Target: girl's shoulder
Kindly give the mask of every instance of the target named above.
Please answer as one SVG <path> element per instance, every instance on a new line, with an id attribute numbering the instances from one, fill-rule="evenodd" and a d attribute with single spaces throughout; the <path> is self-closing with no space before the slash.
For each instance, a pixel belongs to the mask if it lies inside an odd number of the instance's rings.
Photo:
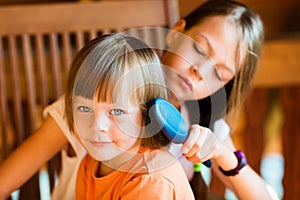
<path id="1" fill-rule="evenodd" d="M 183 171 L 178 170 L 178 168 L 166 167 L 166 168 L 147 174 L 136 174 L 126 185 L 123 189 L 123 194 L 131 194 L 129 193 L 136 194 L 132 196 L 134 197 L 137 193 L 144 198 L 141 199 L 147 199 L 149 196 L 153 199 L 194 199 L 193 194 L 188 181 Z M 135 191 L 137 187 L 139 191 Z"/>

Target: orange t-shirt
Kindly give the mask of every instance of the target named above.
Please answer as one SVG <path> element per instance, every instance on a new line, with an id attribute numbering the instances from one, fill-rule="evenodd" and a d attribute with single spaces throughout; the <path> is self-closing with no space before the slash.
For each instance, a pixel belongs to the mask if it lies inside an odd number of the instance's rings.
<path id="1" fill-rule="evenodd" d="M 78 173 L 76 187 L 76 199 L 83 200 L 83 199 L 90 200 L 98 199 L 105 200 L 116 200 L 123 199 L 134 200 L 138 199 L 145 200 L 155 200 L 159 199 L 170 200 L 193 200 L 194 197 L 187 178 L 179 162 L 168 152 L 163 150 L 153 151 L 147 150 L 137 154 L 129 161 L 117 170 L 105 176 L 101 177 L 96 176 L 101 163 L 93 159 L 88 155 L 82 160 Z"/>

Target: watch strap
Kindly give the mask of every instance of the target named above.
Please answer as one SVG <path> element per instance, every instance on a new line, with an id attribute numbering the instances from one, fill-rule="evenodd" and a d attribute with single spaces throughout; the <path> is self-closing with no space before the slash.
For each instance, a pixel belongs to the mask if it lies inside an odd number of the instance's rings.
<path id="1" fill-rule="evenodd" d="M 226 176 L 234 176 L 239 173 L 240 170 L 246 165 L 247 165 L 247 162 L 246 157 L 242 151 L 240 150 L 238 150 L 234 152 L 235 155 L 238 161 L 238 165 L 234 169 L 226 171 L 224 170 L 220 167 L 219 168 L 220 171 Z"/>

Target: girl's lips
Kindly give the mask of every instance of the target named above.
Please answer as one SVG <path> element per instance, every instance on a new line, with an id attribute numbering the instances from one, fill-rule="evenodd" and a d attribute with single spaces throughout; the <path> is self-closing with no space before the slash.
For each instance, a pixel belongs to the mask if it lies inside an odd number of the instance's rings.
<path id="1" fill-rule="evenodd" d="M 102 147 L 106 145 L 111 144 L 111 142 L 103 141 L 89 141 L 91 144 L 97 147 Z"/>
<path id="2" fill-rule="evenodd" d="M 183 86 L 191 90 L 193 90 L 193 86 L 190 81 L 186 78 L 182 77 L 184 76 L 179 75 L 179 76 L 182 81 Z"/>

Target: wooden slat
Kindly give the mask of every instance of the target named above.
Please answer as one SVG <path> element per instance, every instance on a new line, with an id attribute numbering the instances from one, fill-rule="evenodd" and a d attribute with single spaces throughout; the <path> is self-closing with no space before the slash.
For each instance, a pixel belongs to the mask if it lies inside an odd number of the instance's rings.
<path id="1" fill-rule="evenodd" d="M 101 29 L 103 35 L 106 34 L 112 33 L 111 32 L 109 29 L 105 28 L 106 29 Z"/>
<path id="2" fill-rule="evenodd" d="M 163 53 L 165 48 L 166 48 L 166 35 L 167 33 L 165 29 L 156 29 L 154 30 L 155 38 L 157 38 L 155 44 L 152 46 L 150 47 L 157 49 L 157 51 L 160 57 Z"/>
<path id="3" fill-rule="evenodd" d="M 64 70 L 65 76 L 69 70 L 71 64 L 72 56 L 72 48 L 70 38 L 70 34 L 67 32 L 63 32 L 62 35 L 62 42 L 63 58 L 63 69 L 64 67 L 65 71 Z"/>
<path id="4" fill-rule="evenodd" d="M 22 105 L 22 91 L 20 77 L 20 68 L 18 60 L 17 46 L 16 42 L 16 38 L 14 35 L 10 35 L 8 38 L 9 57 L 11 72 L 12 84 L 12 88 L 11 88 L 14 112 L 15 117 L 16 135 L 17 136 L 16 141 L 18 145 L 25 137 L 24 132 L 24 122 L 22 118 L 23 114 Z"/>
<path id="5" fill-rule="evenodd" d="M 97 38 L 97 31 L 95 30 L 90 30 L 89 33 L 89 40 L 94 39 L 96 36 Z"/>
<path id="6" fill-rule="evenodd" d="M 59 56 L 60 49 L 59 51 L 58 43 L 57 34 L 53 33 L 50 33 L 49 41 L 50 49 L 50 63 L 52 67 L 52 72 L 51 70 L 52 76 L 51 76 L 53 80 L 52 82 L 53 86 L 53 96 L 56 100 L 57 99 L 62 95 L 62 83 L 61 78 L 62 80 L 60 69 L 61 65 L 60 64 Z"/>
<path id="7" fill-rule="evenodd" d="M 265 42 L 259 68 L 257 73 L 254 79 L 254 86 L 257 87 L 271 87 L 269 88 L 278 87 L 283 87 L 283 86 L 300 84 L 300 58 L 299 60 L 300 52 L 300 36 L 299 38 L 285 39 L 280 39 L 272 40 Z"/>
<path id="8" fill-rule="evenodd" d="M 175 25 L 175 24 L 180 18 L 179 9 L 179 5 L 177 1 L 173 0 L 165 0 L 165 8 L 167 9 L 166 14 L 167 12 L 167 20 L 170 26 L 170 27 L 174 25 Z"/>
<path id="9" fill-rule="evenodd" d="M 83 47 L 85 43 L 84 41 L 84 37 L 83 32 L 80 31 L 76 31 L 75 35 L 76 41 L 76 52 L 78 51 Z"/>
<path id="10" fill-rule="evenodd" d="M 28 34 L 23 34 L 21 40 L 22 38 L 22 48 L 24 64 L 24 70 L 26 89 L 26 95 L 28 104 L 28 108 L 30 132 L 34 131 L 37 127 L 37 110 L 36 95 L 35 78 L 33 66 L 32 54 L 32 50 L 30 40 L 30 38 Z"/>
<path id="11" fill-rule="evenodd" d="M 36 49 L 37 66 L 38 78 L 37 76 L 38 80 L 39 88 L 38 87 L 39 94 L 41 98 L 41 103 L 42 107 L 44 107 L 49 103 L 47 99 L 48 99 L 49 93 L 47 77 L 46 66 L 46 61 L 44 49 L 45 47 L 43 41 L 43 37 L 41 34 L 37 34 L 35 35 Z"/>
<path id="12" fill-rule="evenodd" d="M 8 147 L 8 128 L 7 123 L 8 125 L 8 119 L 7 114 L 8 116 L 8 112 L 7 108 L 8 108 L 6 100 L 7 99 L 6 82 L 6 76 L 5 78 L 6 71 L 4 65 L 4 52 L 2 40 L 4 38 L 0 37 L 0 83 L 0 121 L 0 129 L 1 133 L 0 135 L 2 138 L 1 143 L 3 151 L 3 157 L 5 157 L 7 156 L 9 152 Z"/>
<path id="13" fill-rule="evenodd" d="M 150 46 L 151 46 L 152 42 L 153 33 L 152 35 L 151 31 L 147 31 L 147 29 L 141 29 L 141 37 L 142 37 L 144 42 Z"/>

